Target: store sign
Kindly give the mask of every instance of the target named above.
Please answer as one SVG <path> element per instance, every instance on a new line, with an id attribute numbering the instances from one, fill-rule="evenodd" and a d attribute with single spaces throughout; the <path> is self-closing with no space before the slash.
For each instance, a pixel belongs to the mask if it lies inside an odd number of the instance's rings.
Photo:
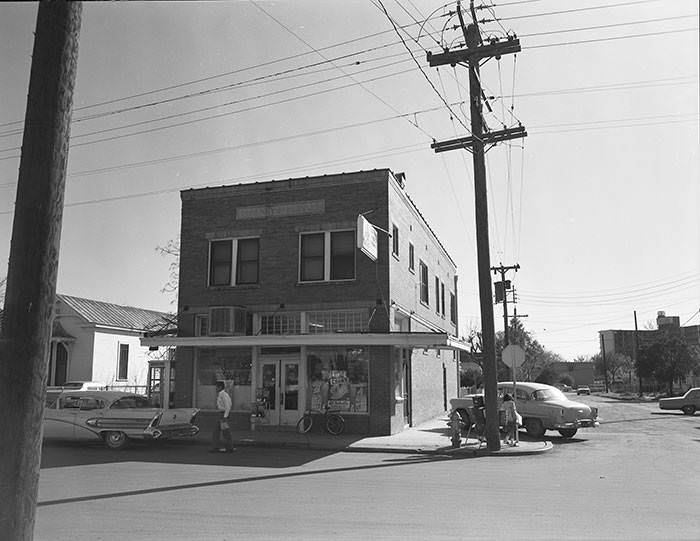
<path id="1" fill-rule="evenodd" d="M 377 231 L 373 225 L 366 219 L 362 215 L 358 215 L 357 224 L 357 247 L 371 259 L 376 261 L 378 256 L 378 248 Z"/>

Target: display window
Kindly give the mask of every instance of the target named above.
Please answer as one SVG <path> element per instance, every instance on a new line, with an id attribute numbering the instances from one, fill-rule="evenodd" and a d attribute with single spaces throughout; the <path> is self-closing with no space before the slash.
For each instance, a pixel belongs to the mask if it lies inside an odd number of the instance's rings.
<path id="1" fill-rule="evenodd" d="M 199 348 L 198 353 L 197 388 L 196 407 L 206 409 L 216 409 L 216 392 L 215 385 L 217 381 L 223 381 L 227 392 L 232 400 L 232 409 L 237 410 L 249 409 L 251 400 L 251 373 L 252 361 L 251 348 Z"/>
<path id="2" fill-rule="evenodd" d="M 307 353 L 307 372 L 308 376 L 307 407 L 314 411 L 323 411 L 326 406 L 333 410 L 338 410 L 344 412 L 368 413 L 369 401 L 368 397 L 369 385 L 369 360 L 368 351 L 363 348 L 308 348 Z"/>

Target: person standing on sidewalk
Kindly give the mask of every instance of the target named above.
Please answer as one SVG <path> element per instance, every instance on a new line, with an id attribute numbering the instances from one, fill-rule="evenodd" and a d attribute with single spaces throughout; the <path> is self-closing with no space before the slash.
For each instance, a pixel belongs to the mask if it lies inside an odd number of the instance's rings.
<path id="1" fill-rule="evenodd" d="M 508 393 L 506 393 L 503 398 L 503 402 L 500 408 L 504 413 L 504 427 L 506 434 L 504 444 L 511 446 L 516 445 L 517 415 L 516 407 L 512 396 Z"/>
<path id="2" fill-rule="evenodd" d="M 213 452 L 230 453 L 234 451 L 229 421 L 229 416 L 232 405 L 232 401 L 228 393 L 224 390 L 226 385 L 221 381 L 216 381 L 217 399 L 217 409 L 222 412 L 222 416 L 218 418 L 214 428 L 213 437 L 214 447 L 210 450 Z M 224 447 L 221 446 L 221 437 L 223 433 Z"/>

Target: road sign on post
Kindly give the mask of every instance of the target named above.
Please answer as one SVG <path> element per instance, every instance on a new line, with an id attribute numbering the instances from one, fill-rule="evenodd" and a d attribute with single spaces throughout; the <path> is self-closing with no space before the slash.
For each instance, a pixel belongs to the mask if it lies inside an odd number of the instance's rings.
<path id="1" fill-rule="evenodd" d="M 512 367 L 513 383 L 513 400 L 516 405 L 516 410 L 517 412 L 516 372 L 516 368 L 520 367 L 525 362 L 525 350 L 519 345 L 510 344 L 503 349 L 502 356 L 503 362 Z M 517 445 L 519 441 L 518 428 L 516 425 L 515 432 L 515 440 Z"/>

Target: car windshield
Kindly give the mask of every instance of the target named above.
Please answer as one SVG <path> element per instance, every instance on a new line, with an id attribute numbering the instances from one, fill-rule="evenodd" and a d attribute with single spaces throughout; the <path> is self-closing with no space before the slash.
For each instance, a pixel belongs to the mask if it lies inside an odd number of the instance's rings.
<path id="1" fill-rule="evenodd" d="M 559 390 L 555 388 L 545 389 L 538 390 L 533 393 L 533 398 L 540 401 L 553 400 L 566 400 L 565 395 Z"/>

